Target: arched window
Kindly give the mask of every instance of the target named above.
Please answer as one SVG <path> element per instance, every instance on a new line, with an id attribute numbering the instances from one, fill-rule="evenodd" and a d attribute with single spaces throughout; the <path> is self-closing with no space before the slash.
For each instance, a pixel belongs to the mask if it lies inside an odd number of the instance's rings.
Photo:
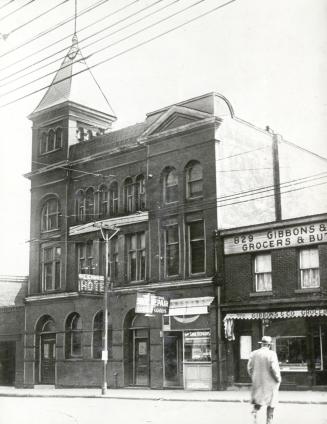
<path id="1" fill-rule="evenodd" d="M 44 131 L 41 136 L 40 149 L 40 153 L 42 154 L 47 152 L 47 135 Z"/>
<path id="2" fill-rule="evenodd" d="M 101 185 L 99 188 L 99 216 L 102 217 L 108 216 L 109 212 L 109 194 L 108 189 L 106 185 Z"/>
<path id="3" fill-rule="evenodd" d="M 95 315 L 93 325 L 93 358 L 96 359 L 101 359 L 102 343 L 103 323 L 103 312 L 101 311 Z"/>
<path id="4" fill-rule="evenodd" d="M 66 321 L 65 330 L 66 335 L 65 342 L 65 352 L 66 358 L 81 357 L 82 355 L 82 321 L 80 315 L 77 313 L 73 313 L 68 316 Z"/>
<path id="5" fill-rule="evenodd" d="M 140 211 L 145 209 L 145 179 L 143 175 L 139 175 L 136 179 L 135 190 L 135 196 L 136 210 L 140 210 Z"/>
<path id="6" fill-rule="evenodd" d="M 43 206 L 41 213 L 41 231 L 48 231 L 56 229 L 60 228 L 59 227 L 59 212 L 60 214 L 59 206 L 59 202 L 57 198 L 53 197 L 47 200 Z"/>
<path id="7" fill-rule="evenodd" d="M 133 182 L 131 178 L 126 178 L 126 179 L 124 183 L 124 189 L 123 187 L 124 193 L 124 208 L 126 213 L 129 213 L 133 212 L 134 208 L 133 207 Z"/>
<path id="8" fill-rule="evenodd" d="M 118 193 L 118 184 L 115 180 L 114 182 L 112 182 L 109 188 L 109 210 L 110 216 L 114 216 L 118 214 L 118 200 L 119 202 Z"/>
<path id="9" fill-rule="evenodd" d="M 165 172 L 163 181 L 164 183 L 164 202 L 166 203 L 170 203 L 178 201 L 178 177 L 177 173 L 175 169 L 169 169 Z"/>
<path id="10" fill-rule="evenodd" d="M 55 142 L 55 133 L 53 129 L 50 129 L 48 133 L 48 142 L 47 151 L 51 151 L 54 150 Z"/>
<path id="11" fill-rule="evenodd" d="M 202 166 L 197 162 L 191 162 L 186 168 L 186 194 L 187 198 L 192 198 L 201 197 L 203 194 L 203 175 Z"/>
<path id="12" fill-rule="evenodd" d="M 79 190 L 76 194 L 75 203 L 75 212 L 77 221 L 82 222 L 85 220 L 85 194 L 83 190 Z"/>
<path id="13" fill-rule="evenodd" d="M 56 130 L 55 139 L 55 149 L 58 149 L 62 147 L 62 128 L 58 127 Z"/>
<path id="14" fill-rule="evenodd" d="M 94 189 L 91 187 L 86 190 L 85 198 L 86 218 L 86 219 L 90 220 L 95 218 L 95 208 L 94 193 Z"/>

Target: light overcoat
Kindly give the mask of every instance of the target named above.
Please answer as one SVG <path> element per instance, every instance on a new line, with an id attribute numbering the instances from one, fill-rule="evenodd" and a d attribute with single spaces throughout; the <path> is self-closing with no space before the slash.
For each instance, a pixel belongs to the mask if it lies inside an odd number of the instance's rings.
<path id="1" fill-rule="evenodd" d="M 267 346 L 263 346 L 259 349 L 251 352 L 247 366 L 247 369 L 252 381 L 251 401 L 255 404 L 260 405 L 266 405 L 274 407 L 278 401 L 278 392 L 281 381 L 281 375 L 277 356 L 275 352 L 271 350 Z"/>

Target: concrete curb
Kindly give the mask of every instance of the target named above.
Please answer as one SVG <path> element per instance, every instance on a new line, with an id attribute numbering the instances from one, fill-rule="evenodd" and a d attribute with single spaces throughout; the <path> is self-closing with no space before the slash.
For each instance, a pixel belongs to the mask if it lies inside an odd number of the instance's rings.
<path id="1" fill-rule="evenodd" d="M 149 401 L 158 401 L 181 402 L 204 402 L 237 403 L 249 403 L 250 399 L 230 398 L 201 398 L 173 397 L 151 396 L 132 396 L 122 395 L 118 396 L 95 394 L 79 394 L 39 393 L 21 393 L 13 392 L 11 393 L 0 393 L 0 397 L 41 398 L 75 398 L 98 399 L 122 400 Z M 304 404 L 327 405 L 327 392 L 326 394 L 326 400 L 319 400 L 287 399 L 280 399 L 278 403 L 285 404 Z"/>

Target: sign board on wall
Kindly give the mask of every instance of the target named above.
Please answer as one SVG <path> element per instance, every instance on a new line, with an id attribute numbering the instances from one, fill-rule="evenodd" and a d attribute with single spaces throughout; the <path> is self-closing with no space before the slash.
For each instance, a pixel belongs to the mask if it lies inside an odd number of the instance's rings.
<path id="1" fill-rule="evenodd" d="M 322 222 L 318 223 L 313 223 L 309 224 L 269 230 L 259 232 L 236 235 L 224 238 L 224 251 L 226 255 L 231 254 L 236 254 L 249 252 L 260 251 L 308 245 L 327 242 L 327 222 Z"/>
<path id="2" fill-rule="evenodd" d="M 167 314 L 169 309 L 169 300 L 164 296 L 160 296 L 150 293 L 137 293 L 136 305 L 135 312 L 142 314 Z"/>
<path id="3" fill-rule="evenodd" d="M 93 275 L 87 274 L 79 274 L 78 277 L 78 291 L 82 293 L 91 293 L 100 294 L 104 292 L 104 276 Z"/>

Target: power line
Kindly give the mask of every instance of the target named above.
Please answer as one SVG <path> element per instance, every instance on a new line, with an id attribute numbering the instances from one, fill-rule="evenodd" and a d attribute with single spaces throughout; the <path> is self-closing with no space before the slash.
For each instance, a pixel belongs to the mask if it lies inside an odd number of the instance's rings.
<path id="1" fill-rule="evenodd" d="M 64 170 L 79 172 L 79 173 L 91 175 L 104 178 L 115 177 L 115 175 L 106 175 L 99 173 L 95 173 L 81 170 L 74 168 L 73 168 L 69 165 L 58 165 L 54 167 L 54 169 L 59 168 L 66 169 Z M 32 161 L 32 163 L 33 163 L 41 165 L 50 166 L 53 164 L 49 164 L 36 161 Z M 41 169 L 43 169 L 42 167 Z"/>
<path id="2" fill-rule="evenodd" d="M 127 25 L 100 38 L 82 47 L 82 48 L 86 48 L 91 46 L 127 28 L 129 28 L 133 25 L 159 12 L 180 1 L 181 0 L 174 0 L 173 2 L 132 22 Z M 79 48 L 82 42 L 97 35 L 102 33 L 107 29 L 111 28 L 128 19 L 135 16 L 140 13 L 156 5 L 165 0 L 158 0 L 151 4 L 141 9 L 114 23 L 79 41 Z M 14 82 L 36 72 L 53 64 L 60 60 L 64 59 L 67 56 L 65 55 L 46 64 L 42 66 L 28 72 L 16 78 L 11 80 L 4 84 L 0 85 L 0 87 Z M 20 73 L 24 70 L 28 69 L 32 66 L 34 66 L 68 49 L 66 47 L 58 51 L 14 73 L 1 79 L 0 80 L 1 81 L 11 78 L 14 74 Z M 64 69 L 71 64 L 68 64 L 60 69 Z M 52 74 L 58 71 L 52 71 L 51 74 Z M 45 75 L 49 77 L 49 74 Z"/>
<path id="3" fill-rule="evenodd" d="M 283 139 L 279 141 L 282 143 L 283 143 L 294 146 L 294 147 L 298 148 L 303 151 L 317 157 L 318 158 L 327 161 L 327 158 L 322 156 L 296 144 L 292 142 L 288 141 L 284 139 Z"/>
<path id="4" fill-rule="evenodd" d="M 200 19 L 228 5 L 237 1 L 238 0 L 231 0 L 207 11 L 178 25 L 163 32 L 144 41 L 137 44 L 118 53 L 91 66 L 87 69 L 81 70 L 75 73 L 68 77 L 59 80 L 41 88 L 33 91 L 27 94 L 4 104 L 0 105 L 0 108 L 2 108 L 44 90 L 52 85 L 55 85 L 74 76 L 82 73 L 87 70 L 103 64 L 123 55 L 124 54 L 134 50 L 145 45 L 170 33 L 191 23 Z M 201 2 L 206 0 L 200 0 Z M 91 56 L 90 54 L 87 58 Z"/>
<path id="5" fill-rule="evenodd" d="M 0 22 L 7 18 L 7 17 L 11 16 L 17 12 L 24 8 L 35 1 L 36 0 L 29 0 L 28 2 L 23 5 L 12 11 L 6 15 L 0 18 Z M 8 4 L 11 2 L 7 3 Z"/>
<path id="6" fill-rule="evenodd" d="M 39 33 L 30 39 L 15 47 L 0 55 L 0 59 L 1 58 L 17 50 L 38 39 L 61 27 L 67 23 L 75 19 L 75 15 L 70 16 L 72 17 L 66 19 L 62 21 L 50 28 L 46 30 Z M 97 3 L 84 9 L 76 15 L 79 17 L 85 14 L 107 2 L 111 0 L 99 0 Z"/>
<path id="7" fill-rule="evenodd" d="M 29 59 L 33 56 L 45 50 L 47 50 L 51 47 L 57 44 L 66 39 L 71 38 L 71 35 L 68 35 L 38 50 L 31 53 L 31 54 L 24 57 L 2 68 L 0 68 L 0 72 L 10 68 L 16 64 L 21 62 L 27 59 Z M 89 24 L 82 28 L 78 31 L 79 33 L 88 28 L 118 13 L 134 4 L 139 2 L 139 0 L 133 0 L 132 2 L 114 11 Z M 66 48 L 58 51 L 54 54 L 40 60 L 16 72 L 15 72 L 8 76 L 6 76 L 0 80 L 1 81 L 21 72 L 26 69 L 39 63 L 53 56 L 54 55 L 66 50 Z"/>
<path id="8" fill-rule="evenodd" d="M 5 34 L 7 39 L 8 37 L 8 36 L 24 27 L 38 19 L 42 17 L 56 9 L 65 3 L 66 3 L 70 0 L 63 0 L 62 2 L 45 11 L 33 18 L 26 22 L 22 24 Z"/>
<path id="9" fill-rule="evenodd" d="M 4 8 L 15 1 L 16 0 L 9 0 L 8 2 L 1 6 L 0 5 L 0 10 Z"/>
<path id="10" fill-rule="evenodd" d="M 197 0 L 196 2 L 178 11 L 147 26 L 119 40 L 112 43 L 93 52 L 85 57 L 82 56 L 84 61 L 89 58 L 103 52 L 105 50 L 116 45 L 133 37 L 169 19 L 176 16 L 197 5 L 206 1 L 207 0 Z M 42 79 L 57 73 L 58 69 L 47 73 L 31 81 L 6 92 L 2 93 L 2 97 L 3 96 L 7 95 L 26 87 Z M 80 58 L 76 60 L 74 60 L 66 65 L 61 67 L 62 70 L 76 63 L 80 62 Z M 55 82 L 58 83 L 64 80 L 64 78 Z M 78 72 L 70 76 L 72 76 L 82 72 Z M 81 55 L 82 55 L 81 49 L 79 51 Z M 53 85 L 56 83 L 51 84 Z M 163 1 L 159 0 L 157 1 Z M 180 1 L 176 0 L 174 1 Z"/>

